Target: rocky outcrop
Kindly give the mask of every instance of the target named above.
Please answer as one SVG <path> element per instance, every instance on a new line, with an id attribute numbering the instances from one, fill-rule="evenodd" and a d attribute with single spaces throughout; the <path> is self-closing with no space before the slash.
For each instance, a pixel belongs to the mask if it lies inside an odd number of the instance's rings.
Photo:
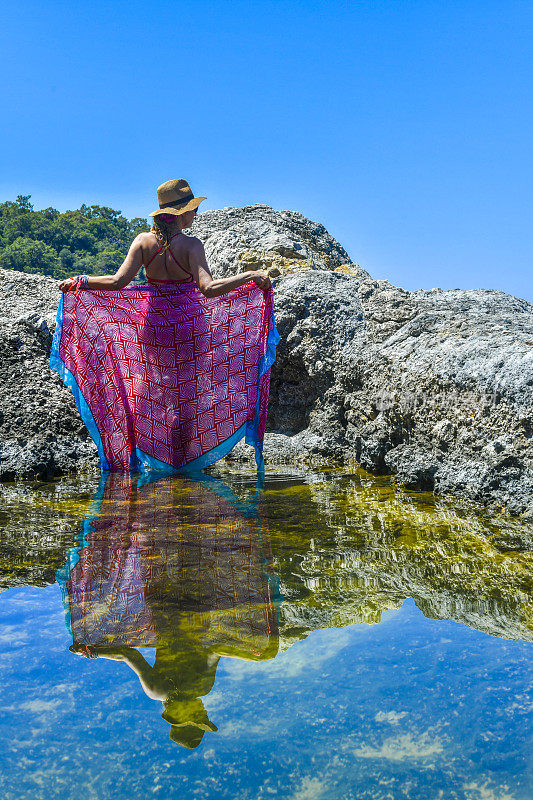
<path id="1" fill-rule="evenodd" d="M 86 466 L 99 466 L 96 449 L 77 411 L 72 395 L 62 384 L 57 375 L 52 373 L 48 365 L 59 295 L 57 281 L 43 276 L 23 274 L 0 269 L 0 293 L 2 313 L 0 319 L 0 380 L 2 387 L 0 398 L 0 478 L 9 481 L 19 477 L 45 479 L 75 471 Z"/>
<path id="2" fill-rule="evenodd" d="M 366 272 L 352 263 L 346 251 L 327 231 L 322 224 L 313 222 L 298 212 L 288 211 L 276 211 L 267 205 L 257 204 L 241 208 L 229 208 L 201 213 L 196 218 L 191 232 L 203 241 L 208 262 L 216 274 L 222 277 L 238 271 L 253 269 L 267 270 L 272 277 L 297 273 L 308 270 L 332 270 L 344 266 L 360 276 L 369 276 Z"/>
<path id="3" fill-rule="evenodd" d="M 269 430 L 266 439 L 267 462 L 353 460 L 374 473 L 393 473 L 403 486 L 455 495 L 533 518 L 533 461 L 531 439 L 533 428 L 533 305 L 495 290 L 407 291 L 383 281 L 374 281 L 321 226 L 296 213 L 258 205 L 206 212 L 197 216 L 191 232 L 202 238 L 213 273 L 221 275 L 245 269 L 267 269 L 275 279 L 276 321 L 282 338 L 272 373 Z M 72 398 L 46 364 L 59 294 L 55 280 L 0 270 L 0 294 L 2 301 L 0 378 L 5 381 L 0 408 L 1 474 L 5 480 L 20 476 L 48 477 L 97 463 L 96 452 L 79 419 Z M 247 459 L 249 449 L 243 445 L 235 449 L 232 458 Z"/>
<path id="4" fill-rule="evenodd" d="M 281 280 L 277 291 L 278 327 L 282 340 L 272 383 L 271 428 L 289 436 L 291 448 L 337 458 L 351 454 L 363 468 L 379 473 L 394 473 L 398 481 L 407 487 L 463 496 L 477 503 L 499 505 L 517 513 L 533 513 L 533 456 L 531 438 L 533 430 L 533 305 L 493 290 L 406 292 L 387 283 L 333 272 L 313 272 L 306 276 L 298 275 Z"/>

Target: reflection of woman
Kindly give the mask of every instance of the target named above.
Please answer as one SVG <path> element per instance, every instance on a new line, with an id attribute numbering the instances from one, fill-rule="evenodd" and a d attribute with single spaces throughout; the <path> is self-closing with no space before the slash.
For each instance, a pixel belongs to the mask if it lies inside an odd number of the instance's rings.
<path id="1" fill-rule="evenodd" d="M 185 638 L 171 646 L 162 644 L 157 646 L 155 663 L 152 667 L 134 646 L 101 646 L 81 648 L 73 645 L 71 651 L 94 658 L 99 657 L 124 662 L 136 673 L 147 696 L 164 704 L 162 718 L 171 724 L 170 739 L 185 747 L 194 748 L 200 744 L 205 731 L 217 732 L 218 728 L 209 719 L 201 698 L 210 692 L 214 683 L 216 671 L 220 656 L 201 647 L 194 637 Z"/>
<path id="2" fill-rule="evenodd" d="M 171 739 L 187 747 L 197 747 L 206 731 L 218 730 L 209 719 L 201 700 L 212 688 L 220 655 L 257 660 L 272 658 L 277 652 L 277 624 L 274 604 L 275 582 L 269 571 L 269 557 L 258 511 L 251 503 L 242 503 L 222 483 L 205 477 L 202 481 L 165 479 L 133 486 L 127 474 L 111 473 L 102 484 L 98 512 L 85 526 L 85 541 L 61 577 L 73 639 L 72 651 L 83 655 L 123 661 L 136 673 L 147 696 L 164 702 L 163 718 L 171 724 Z M 150 646 L 156 647 L 156 660 L 152 667 L 136 648 Z"/>

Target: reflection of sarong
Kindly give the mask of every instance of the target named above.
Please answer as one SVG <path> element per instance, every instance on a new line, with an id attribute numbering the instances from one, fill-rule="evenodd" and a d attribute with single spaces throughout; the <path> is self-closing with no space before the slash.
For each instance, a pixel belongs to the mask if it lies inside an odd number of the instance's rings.
<path id="1" fill-rule="evenodd" d="M 113 291 L 89 290 L 63 294 L 60 301 L 50 363 L 73 393 L 82 418 L 98 448 L 102 470 L 137 471 L 146 468 L 172 470 L 186 467 L 199 470 L 226 455 L 242 437 L 255 446 L 259 466 L 262 462 L 261 452 L 266 421 L 270 370 L 279 337 L 274 326 L 272 289 L 264 292 L 251 282 L 219 298 L 206 299 L 193 284 L 136 287 Z"/>
<path id="2" fill-rule="evenodd" d="M 252 659 L 268 657 L 277 650 L 277 624 L 274 604 L 275 582 L 269 571 L 269 554 L 260 518 L 252 504 L 241 503 L 226 486 L 213 479 L 183 481 L 169 478 L 135 487 L 128 475 L 114 473 L 107 477 L 97 513 L 86 525 L 85 538 L 81 549 L 71 556 L 70 564 L 60 578 L 68 607 L 74 644 L 94 646 L 114 645 L 170 647 L 174 651 L 181 649 L 187 641 L 187 648 Z"/>

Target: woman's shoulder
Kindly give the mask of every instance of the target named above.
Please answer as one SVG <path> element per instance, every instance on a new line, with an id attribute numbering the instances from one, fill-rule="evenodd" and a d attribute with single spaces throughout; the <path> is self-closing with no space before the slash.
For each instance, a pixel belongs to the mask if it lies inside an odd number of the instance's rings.
<path id="1" fill-rule="evenodd" d="M 183 244 L 185 244 L 188 249 L 195 249 L 199 247 L 203 247 L 203 243 L 198 237 L 189 235 L 183 234 L 181 238 Z"/>
<path id="2" fill-rule="evenodd" d="M 135 238 L 133 242 L 139 244 L 143 247 L 149 247 L 155 245 L 158 241 L 154 233 L 150 232 L 140 232 Z"/>
<path id="3" fill-rule="evenodd" d="M 203 243 L 198 237 L 184 234 L 182 231 L 180 236 L 172 237 L 173 245 L 178 244 L 185 249 L 191 251 L 199 247 L 203 247 Z M 154 233 L 150 231 L 151 232 L 143 232 L 138 234 L 133 242 L 142 246 L 143 248 L 148 249 L 161 246 L 159 241 Z"/>

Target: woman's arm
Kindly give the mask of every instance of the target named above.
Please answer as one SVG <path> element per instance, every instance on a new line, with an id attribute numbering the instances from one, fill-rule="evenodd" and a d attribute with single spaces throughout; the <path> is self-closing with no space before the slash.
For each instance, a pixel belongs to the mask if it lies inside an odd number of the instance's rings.
<path id="1" fill-rule="evenodd" d="M 125 662 L 137 675 L 144 691 L 150 699 L 161 700 L 166 699 L 172 687 L 146 660 L 138 650 L 129 646 L 86 646 L 80 648 L 70 647 L 71 652 L 92 658 L 96 657 Z"/>
<path id="2" fill-rule="evenodd" d="M 200 291 L 208 298 L 219 297 L 239 287 L 252 279 L 261 289 L 268 289 L 271 284 L 270 279 L 266 273 L 249 271 L 225 278 L 213 279 L 207 263 L 203 244 L 198 238 L 193 238 L 189 255 L 189 266 L 193 277 Z"/>
<path id="3" fill-rule="evenodd" d="M 114 275 L 96 276 L 89 276 L 88 281 L 85 288 L 110 290 L 117 289 L 121 289 L 128 285 L 142 267 L 143 261 L 142 238 L 143 234 L 139 234 L 134 240 L 123 263 Z M 68 278 L 60 282 L 59 287 L 62 292 L 70 291 L 74 278 Z"/>

